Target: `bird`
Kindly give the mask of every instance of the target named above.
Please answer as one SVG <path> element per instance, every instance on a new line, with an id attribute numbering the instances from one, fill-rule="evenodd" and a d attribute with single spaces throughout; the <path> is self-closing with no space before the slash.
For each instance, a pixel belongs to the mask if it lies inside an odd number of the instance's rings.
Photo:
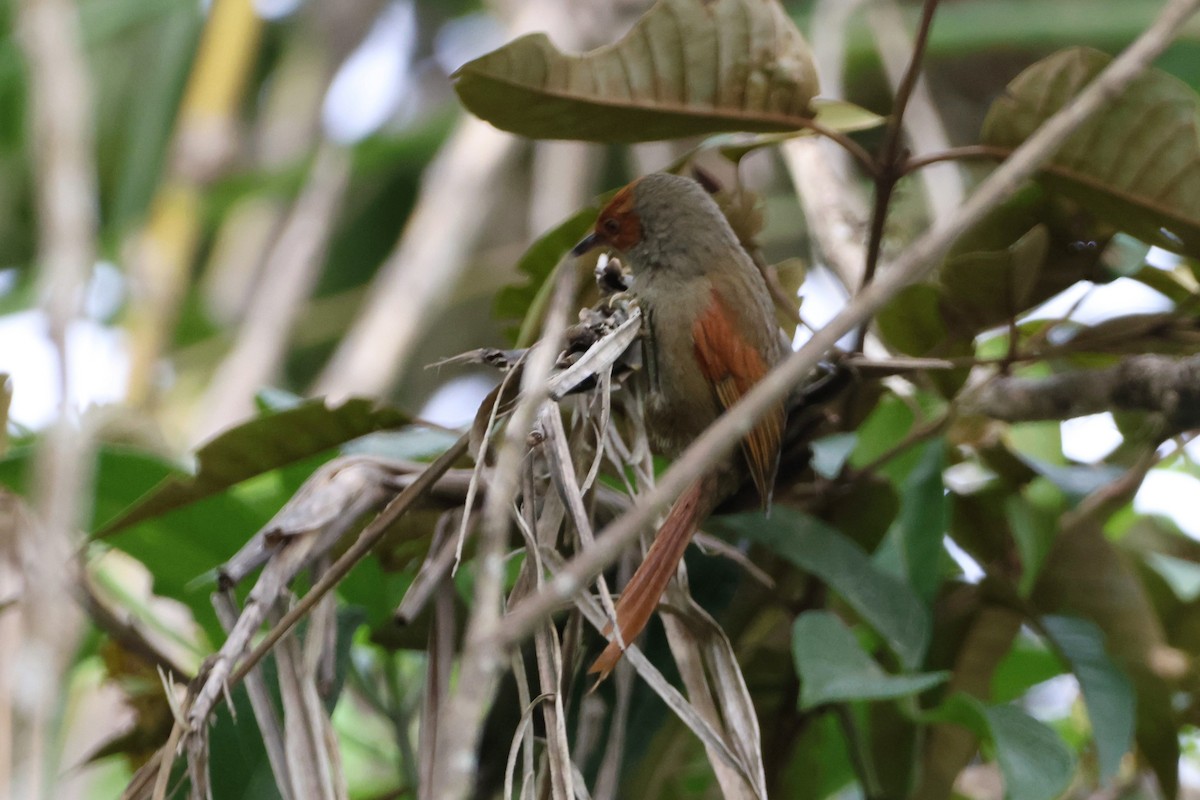
<path id="1" fill-rule="evenodd" d="M 652 172 L 620 189 L 600 212 L 593 230 L 571 252 L 576 257 L 603 246 L 626 260 L 634 278 L 631 290 L 644 317 L 643 343 L 647 378 L 645 424 L 652 451 L 674 459 L 791 350 L 776 321 L 771 293 L 762 274 L 740 242 L 718 205 L 697 181 L 673 174 Z M 604 680 L 624 653 L 620 642 L 631 643 L 647 624 L 698 527 L 724 499 L 737 492 L 747 477 L 753 482 L 764 510 L 769 511 L 787 413 L 781 401 L 743 436 L 739 451 L 711 465 L 673 504 L 640 566 L 621 593 L 615 610 L 619 632 L 588 670 Z"/>

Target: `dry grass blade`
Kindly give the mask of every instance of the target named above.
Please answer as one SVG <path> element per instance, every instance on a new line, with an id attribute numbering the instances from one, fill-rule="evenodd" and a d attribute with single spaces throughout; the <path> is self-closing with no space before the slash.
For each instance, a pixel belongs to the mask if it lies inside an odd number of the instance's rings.
<path id="1" fill-rule="evenodd" d="M 189 730 L 195 732 L 207 726 L 211 712 L 227 689 L 234 666 L 250 651 L 253 637 L 265 619 L 268 611 L 280 597 L 290 582 L 309 559 L 317 542 L 317 534 L 292 537 L 265 566 L 258 580 L 248 596 L 243 610 L 225 642 L 211 661 L 209 673 L 198 690 L 186 717 Z"/>
<path id="2" fill-rule="evenodd" d="M 575 793 L 570 745 L 566 730 L 566 714 L 562 698 L 562 667 L 560 643 L 553 623 L 547 623 L 535 636 L 535 648 L 540 684 L 544 694 L 550 694 L 550 701 L 542 706 L 545 727 L 552 797 L 572 797 Z"/>
<path id="3" fill-rule="evenodd" d="M 546 405 L 539 417 L 545 431 L 545 437 L 542 448 L 550 467 L 550 478 L 578 533 L 583 547 L 590 547 L 594 542 L 594 533 L 576 477 L 566 434 L 558 407 Z M 600 575 L 597 579 L 601 602 L 610 619 L 616 621 L 616 611 L 604 576 Z M 616 628 L 619 641 L 624 644 L 620 639 L 619 628 Z"/>
<path id="4" fill-rule="evenodd" d="M 612 716 L 612 721 L 605 750 L 594 786 L 594 795 L 597 800 L 616 800 L 620 778 L 622 757 L 624 752 L 626 728 L 628 723 L 634 683 L 634 670 L 624 659 L 618 665 L 614 673 L 615 692 L 616 696 Z"/>
<path id="5" fill-rule="evenodd" d="M 453 662 L 456 633 L 454 600 L 456 590 L 444 574 L 433 590 L 433 623 L 430 628 L 426 653 L 425 685 L 422 700 L 418 745 L 419 779 L 418 800 L 434 800 L 431 791 L 438 733 L 438 721 L 449 691 Z M 453 546 L 443 548 L 453 554 Z M 446 545 L 452 544 L 448 536 Z"/>
<path id="6" fill-rule="evenodd" d="M 671 711 L 724 763 L 733 769 L 749 784 L 753 781 L 737 757 L 726 744 L 723 737 L 709 723 L 666 679 L 662 674 L 641 652 L 636 646 L 631 644 L 624 652 L 624 661 L 628 661 L 651 689 L 656 692 Z M 598 631 L 603 631 L 608 622 L 598 602 L 588 593 L 577 595 L 575 603 L 590 624 Z M 546 553 L 545 558 L 554 565 L 553 571 L 561 570 L 564 561 L 555 554 Z"/>
<path id="7" fill-rule="evenodd" d="M 468 487 L 459 534 L 454 552 L 455 557 L 451 574 L 455 574 L 461 562 L 466 539 L 470 531 L 471 514 L 480 483 L 487 461 L 486 457 L 497 422 L 505 405 L 509 402 L 509 395 L 515 385 L 514 381 L 522 374 L 523 357 L 515 367 L 507 372 L 499 385 L 489 396 L 490 403 L 486 401 L 477 414 L 470 432 L 470 449 L 475 461 L 470 483 Z M 484 407 L 488 409 L 486 417 L 483 413 Z"/>
<path id="8" fill-rule="evenodd" d="M 746 784 L 743 775 L 734 775 L 717 759 L 710 759 L 726 797 L 767 798 L 760 731 L 752 700 L 728 638 L 717 623 L 692 598 L 678 579 L 668 591 L 671 614 L 663 619 L 669 642 L 693 705 L 717 729 L 724 733 L 726 743 L 739 759 L 744 769 L 754 780 Z"/>
<path id="9" fill-rule="evenodd" d="M 255 669 L 248 674 L 245 681 L 250 702 L 276 783 L 277 788 L 283 800 L 292 800 L 296 797 L 287 764 L 283 730 L 268 687 L 259 669 Z M 239 614 L 231 591 L 220 591 L 213 596 L 213 604 L 221 624 L 228 635 L 236 624 Z"/>
<path id="10" fill-rule="evenodd" d="M 205 726 L 197 730 L 189 731 L 184 744 L 186 749 L 187 767 L 190 784 L 190 791 L 189 795 L 192 800 L 213 800 L 209 768 L 209 728 Z"/>
<path id="11" fill-rule="evenodd" d="M 284 713 L 284 737 L 289 777 L 298 798 L 313 798 L 317 800 L 343 800 L 346 796 L 345 781 L 341 773 L 340 759 L 336 747 L 328 747 L 333 740 L 331 723 L 324 709 L 317 691 L 315 662 L 305 658 L 300 642 L 294 631 L 282 639 L 274 652 L 279 678 L 278 682 Z M 320 636 L 318 632 L 310 629 L 309 636 Z"/>
<path id="12" fill-rule="evenodd" d="M 436 524 L 429 553 L 422 562 L 414 578 L 393 615 L 394 620 L 401 625 L 409 624 L 420 614 L 429 598 L 441 587 L 457 555 L 457 540 L 451 534 L 451 530 L 458 527 L 458 520 L 467 513 L 464 509 L 454 509 L 442 515 Z"/>
<path id="13" fill-rule="evenodd" d="M 283 543 L 292 538 L 321 531 L 327 532 L 313 550 L 318 554 L 327 551 L 358 519 L 362 514 L 385 501 L 389 493 L 388 486 L 392 473 L 386 463 L 368 456 L 348 456 L 330 461 L 316 470 L 285 505 L 231 558 L 217 570 L 222 586 L 234 586 L 276 554 Z"/>
<path id="14" fill-rule="evenodd" d="M 532 788 L 535 777 L 535 754 L 534 749 L 535 741 L 533 728 L 526 724 L 523 729 L 514 733 L 513 747 L 520 746 L 523 757 L 522 790 L 520 794 L 524 795 L 526 786 Z M 512 668 L 517 687 L 518 699 L 521 709 L 532 709 L 533 703 L 524 662 L 524 655 L 516 650 L 512 655 Z M 511 796 L 512 784 L 510 776 L 515 766 L 515 760 L 511 766 L 506 764 L 505 799 Z M 510 759 L 514 757 L 510 749 Z"/>
<path id="15" fill-rule="evenodd" d="M 775 582 L 765 571 L 760 568 L 742 551 L 715 536 L 699 531 L 693 536 L 693 542 L 704 552 L 714 554 L 727 559 L 739 566 L 752 578 L 771 591 L 775 588 Z"/>
<path id="16" fill-rule="evenodd" d="M 529 726 L 532 720 L 532 713 L 537 705 L 548 699 L 550 695 L 542 694 L 524 704 L 523 710 L 511 743 L 508 758 L 506 764 L 503 797 L 507 800 L 513 796 L 514 776 L 517 758 L 528 733 L 530 744 L 532 740 Z M 531 757 L 530 747 L 526 746 L 527 757 Z"/>
<path id="17" fill-rule="evenodd" d="M 636 340 L 641 327 L 641 313 L 635 306 L 628 309 L 628 317 L 615 328 L 592 346 L 570 366 L 551 377 L 548 383 L 548 393 L 551 399 L 558 400 L 564 397 L 589 379 L 594 378 L 609 369 L 621 359 Z"/>

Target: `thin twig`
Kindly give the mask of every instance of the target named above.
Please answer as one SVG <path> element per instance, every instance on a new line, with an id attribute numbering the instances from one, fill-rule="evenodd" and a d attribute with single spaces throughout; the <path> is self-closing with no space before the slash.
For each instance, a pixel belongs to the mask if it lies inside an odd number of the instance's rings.
<path id="1" fill-rule="evenodd" d="M 876 0 L 867 7 L 865 17 L 875 40 L 876 48 L 894 92 L 900 92 L 902 82 L 913 74 L 908 69 L 914 44 L 908 32 L 904 13 L 899 0 Z M 936 152 L 950 148 L 949 140 L 938 108 L 931 94 L 928 81 L 919 73 L 911 87 L 903 116 L 903 126 L 908 144 L 907 151 Z M 928 210 L 934 220 L 948 217 L 961 204 L 965 191 L 961 173 L 956 165 L 948 165 L 921 175 Z"/>
<path id="2" fill-rule="evenodd" d="M 1013 151 L 1009 148 L 980 144 L 976 144 L 948 149 L 922 156 L 911 158 L 904 163 L 900 170 L 902 175 L 906 175 L 930 165 L 946 161 L 976 159 L 991 159 L 1001 161 L 1010 156 Z M 1042 169 L 1048 171 L 1051 165 L 1044 165 Z"/>
<path id="3" fill-rule="evenodd" d="M 813 119 L 809 119 L 804 122 L 805 127 L 838 144 L 851 155 L 868 176 L 874 179 L 878 178 L 878 166 L 876 162 L 864 148 L 844 133 L 832 129 Z"/>
<path id="4" fill-rule="evenodd" d="M 919 74 L 938 0 L 925 0 L 921 18 L 908 67 L 896 93 L 893 112 L 889 120 L 884 140 L 876 163 L 875 180 L 876 187 L 862 284 L 863 288 L 875 278 L 882 246 L 883 233 L 892 195 L 901 175 L 901 146 L 903 134 L 903 117 Z M 867 320 L 865 320 L 857 335 L 855 350 L 861 351 L 865 342 L 867 331 Z"/>
<path id="5" fill-rule="evenodd" d="M 805 345 L 780 364 L 692 444 L 661 477 L 655 489 L 645 494 L 633 507 L 597 535 L 597 546 L 575 557 L 545 589 L 514 608 L 495 637 L 494 645 L 504 649 L 526 638 L 545 617 L 584 590 L 594 576 L 613 563 L 638 534 L 714 461 L 731 451 L 754 423 L 805 378 L 840 338 L 874 314 L 900 290 L 930 272 L 961 231 L 968 228 L 1010 196 L 1094 113 L 1125 89 L 1181 33 L 1182 25 L 1200 6 L 1200 0 L 1170 0 L 1153 23 L 1087 87 L 1045 123 L 981 184 L 952 219 L 936 224 L 917 239 L 883 275 L 865 288 L 851 303 Z"/>

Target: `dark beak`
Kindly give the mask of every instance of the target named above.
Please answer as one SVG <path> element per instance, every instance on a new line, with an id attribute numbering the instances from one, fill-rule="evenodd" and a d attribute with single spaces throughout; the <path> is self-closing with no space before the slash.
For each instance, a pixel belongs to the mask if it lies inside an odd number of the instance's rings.
<path id="1" fill-rule="evenodd" d="M 571 251 L 571 256 L 578 257 L 583 255 L 601 244 L 600 239 L 597 234 L 593 232 L 580 241 Z"/>

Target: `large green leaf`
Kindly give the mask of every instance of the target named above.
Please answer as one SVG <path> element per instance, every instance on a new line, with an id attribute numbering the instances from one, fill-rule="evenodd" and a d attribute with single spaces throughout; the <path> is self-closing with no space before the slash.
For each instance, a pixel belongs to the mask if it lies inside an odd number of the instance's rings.
<path id="1" fill-rule="evenodd" d="M 915 667 L 923 658 L 930 636 L 930 612 L 904 581 L 879 569 L 859 546 L 842 534 L 815 518 L 785 507 L 776 506 L 768 519 L 760 513 L 731 515 L 713 518 L 706 524 L 707 528 L 736 535 L 745 535 L 763 544 L 795 565 L 819 577 L 871 626 L 878 632 L 907 669 Z"/>
<path id="2" fill-rule="evenodd" d="M 1166 796 L 1173 796 L 1178 783 L 1179 740 L 1176 734 L 1177 721 L 1170 705 L 1171 688 L 1163 678 L 1148 667 L 1153 653 L 1165 646 L 1166 638 L 1162 624 L 1149 598 L 1144 584 L 1124 554 L 1106 537 L 1101 517 L 1088 516 L 1075 519 L 1061 529 L 1036 584 L 1032 598 L 1039 611 L 1050 614 L 1065 613 L 1091 620 L 1104 632 L 1106 649 L 1127 672 L 1136 691 L 1136 737 L 1140 752 L 1153 767 Z"/>
<path id="3" fill-rule="evenodd" d="M 1070 781 L 1074 768 L 1074 758 L 1064 742 L 1052 729 L 1034 719 L 1013 705 L 986 706 L 971 696 L 959 693 L 952 696 L 926 718 L 931 721 L 954 723 L 991 742 L 1005 783 L 1005 797 L 1009 800 L 1050 800 L 1059 796 Z"/>
<path id="4" fill-rule="evenodd" d="M 397 427 L 409 421 L 409 417 L 397 410 L 379 406 L 367 399 L 353 398 L 332 409 L 320 398 L 287 410 L 263 416 L 242 424 L 216 437 L 197 451 L 198 469 L 194 475 L 168 477 L 138 501 L 102 526 L 95 535 L 106 536 L 137 523 L 219 493 L 247 479 L 302 460 L 374 431 Z"/>
<path id="5" fill-rule="evenodd" d="M 1004 250 L 965 253 L 948 258 L 939 271 L 939 279 L 944 289 L 944 311 L 953 315 L 956 330 L 976 333 L 1018 315 L 1029 307 L 1040 269 L 1046 257 L 1049 245 L 1049 234 L 1045 225 L 1038 225 Z"/>
<path id="6" fill-rule="evenodd" d="M 886 672 L 864 651 L 852 631 L 831 612 L 813 611 L 799 615 L 793 626 L 792 651 L 797 671 L 802 681 L 800 703 L 802 709 L 833 702 L 891 699 L 909 696 L 934 687 L 948 679 L 949 672 L 893 675 Z"/>
<path id="7" fill-rule="evenodd" d="M 1074 766 L 1072 754 L 1063 741 L 1053 730 L 1011 705 L 988 707 L 984 712 L 1005 784 L 1006 796 L 1010 800 L 1048 800 L 1059 797 L 1070 781 Z"/>
<path id="8" fill-rule="evenodd" d="M 1200 121 L 1197 94 L 1181 81 L 1161 71 L 1151 69 L 1068 138 L 1051 162 L 1056 169 L 1041 173 L 1042 183 L 1072 198 L 1103 219 L 1145 241 L 1181 253 L 1200 255 Z M 1089 48 L 1079 47 L 1060 51 L 1028 68 L 1010 83 L 1005 94 L 994 103 L 984 123 L 982 136 L 984 143 L 1015 148 L 1080 91 L 1112 60 L 1107 54 Z"/>
<path id="9" fill-rule="evenodd" d="M 454 75 L 456 91 L 467 110 L 501 129 L 533 138 L 625 142 L 675 138 L 721 131 L 784 131 L 802 128 L 813 115 L 811 102 L 819 86 L 807 43 L 776 0 L 659 0 L 620 41 L 582 55 L 564 55 L 541 33 L 525 36 L 464 65 Z"/>
<path id="10" fill-rule="evenodd" d="M 97 449 L 92 498 L 88 501 L 92 511 L 91 521 L 87 524 L 93 528 L 121 512 L 152 487 L 175 472 L 172 465 L 160 457 L 119 445 L 103 444 Z M 14 449 L 0 460 L 0 484 L 19 494 L 27 495 L 32 488 L 31 474 L 37 447 L 36 442 Z"/>
<path id="11" fill-rule="evenodd" d="M 1104 647 L 1104 634 L 1095 624 L 1087 620 L 1063 616 L 1047 616 L 1041 620 L 1043 628 L 1063 655 L 1078 679 L 1087 709 L 1095 742 L 1102 780 L 1106 781 L 1116 774 L 1122 759 L 1131 747 L 1135 725 L 1135 699 L 1130 681 L 1110 657 Z"/>

